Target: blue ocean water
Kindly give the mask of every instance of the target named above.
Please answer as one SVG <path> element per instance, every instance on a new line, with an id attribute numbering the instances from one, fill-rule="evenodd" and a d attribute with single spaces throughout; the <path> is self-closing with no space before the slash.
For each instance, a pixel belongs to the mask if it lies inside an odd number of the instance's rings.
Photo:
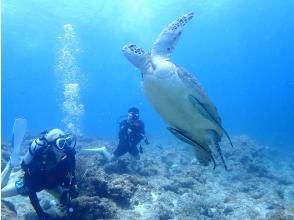
<path id="1" fill-rule="evenodd" d="M 76 82 L 79 86 L 78 100 L 84 110 L 80 117 L 80 131 L 85 135 L 107 138 L 116 137 L 117 128 L 116 119 L 125 113 L 130 106 L 139 106 L 142 118 L 145 122 L 148 135 L 154 138 L 167 133 L 163 122 L 144 96 L 140 87 L 141 75 L 123 56 L 121 50 L 122 46 L 128 43 L 134 43 L 149 50 L 163 27 L 178 17 L 192 10 L 197 16 L 187 25 L 172 57 L 173 61 L 193 74 L 200 82 L 219 110 L 224 126 L 231 135 L 247 134 L 261 143 L 268 144 L 274 147 L 291 150 L 294 142 L 294 101 L 293 97 L 294 91 L 294 16 L 293 12 L 294 2 L 290 0 L 250 1 L 233 0 L 207 1 L 168 0 L 156 1 L 139 0 L 87 1 L 53 1 L 43 0 L 11 1 L 3 0 L 2 5 L 2 107 L 1 133 L 2 140 L 9 140 L 14 119 L 20 117 L 27 118 L 30 134 L 36 134 L 45 129 L 65 126 L 62 121 L 65 116 L 64 107 L 64 78 L 61 70 L 56 70 L 61 61 L 59 53 L 65 45 L 59 40 L 65 36 L 64 25 L 70 24 L 73 29 L 75 43 L 73 55 L 80 76 Z"/>

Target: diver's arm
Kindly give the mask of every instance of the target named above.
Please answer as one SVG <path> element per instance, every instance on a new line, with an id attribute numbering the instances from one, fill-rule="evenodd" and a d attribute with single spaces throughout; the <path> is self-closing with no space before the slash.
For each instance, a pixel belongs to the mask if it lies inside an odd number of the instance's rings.
<path id="1" fill-rule="evenodd" d="M 29 196 L 31 203 L 37 214 L 40 219 L 46 219 L 47 216 L 48 218 L 48 214 L 44 212 L 40 205 L 39 200 L 36 193 L 37 192 L 31 191 L 29 192 Z"/>
<path id="2" fill-rule="evenodd" d="M 69 173 L 68 184 L 69 190 L 71 194 L 72 199 L 73 198 L 77 197 L 78 194 L 77 189 L 77 184 L 75 170 L 76 172 L 76 162 L 75 155 L 75 151 L 74 149 L 68 154 L 69 166 Z"/>
<path id="3" fill-rule="evenodd" d="M 127 135 L 127 131 L 128 127 L 127 124 L 128 124 L 126 120 L 125 120 L 121 122 L 119 126 L 119 139 L 125 139 Z"/>
<path id="4" fill-rule="evenodd" d="M 145 139 L 145 132 L 144 123 L 140 120 L 138 121 L 139 125 L 138 127 L 135 127 L 134 131 L 136 134 L 136 135 L 139 139 L 140 142 L 144 137 Z"/>
<path id="5" fill-rule="evenodd" d="M 140 123 L 141 121 L 140 125 L 141 123 L 140 129 L 141 131 L 140 132 L 143 137 L 145 137 L 145 127 L 143 122 L 141 120 Z"/>
<path id="6" fill-rule="evenodd" d="M 71 183 L 69 184 L 74 185 L 76 185 L 76 173 L 75 175 L 76 168 L 76 164 L 75 153 L 74 151 L 70 157 L 71 165 L 70 163 L 71 168 L 70 166 L 71 177 L 72 179 L 71 178 Z"/>
<path id="7" fill-rule="evenodd" d="M 143 122 L 141 120 L 141 132 L 142 138 L 144 138 L 145 145 L 146 144 L 150 144 L 148 138 L 146 136 L 145 131 L 145 127 Z"/>

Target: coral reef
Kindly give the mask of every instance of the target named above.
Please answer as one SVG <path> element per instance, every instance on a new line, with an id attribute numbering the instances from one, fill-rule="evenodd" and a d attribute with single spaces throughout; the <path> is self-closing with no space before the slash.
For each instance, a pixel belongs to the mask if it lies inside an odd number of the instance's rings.
<path id="1" fill-rule="evenodd" d="M 117 212 L 117 210 L 116 206 L 111 200 L 97 196 L 81 196 L 76 199 L 72 201 L 73 206 L 75 211 L 74 214 L 73 218 L 76 219 L 92 220 L 95 219 L 110 219 L 115 217 Z"/>
<path id="2" fill-rule="evenodd" d="M 225 170 L 220 162 L 214 171 L 212 166 L 205 167 L 200 165 L 195 159 L 191 147 L 173 139 L 153 140 L 151 145 L 146 146 L 140 160 L 135 160 L 127 154 L 115 161 L 108 162 L 99 154 L 89 154 L 78 150 L 77 157 L 77 175 L 79 191 L 79 197 L 73 200 L 72 204 L 75 210 L 73 219 L 89 220 L 94 219 L 235 219 L 294 219 L 294 161 L 290 155 L 284 155 L 270 147 L 257 144 L 246 135 L 232 138 L 235 148 L 231 147 L 226 140 L 221 143 L 223 151 L 229 170 Z M 78 145 L 78 149 L 91 146 L 105 146 L 109 149 L 115 149 L 115 142 L 100 139 L 88 138 L 82 138 Z M 17 213 L 26 213 L 25 217 L 33 214 L 29 203 L 20 207 L 24 198 L 19 196 L 16 200 L 4 199 L 10 201 Z M 47 194 L 41 194 L 41 200 L 51 200 Z M 58 209 L 56 205 L 47 210 Z M 1 217 L 9 215 L 4 212 Z M 2 155 L 6 154 L 2 150 Z"/>
<path id="3" fill-rule="evenodd" d="M 1 219 L 3 220 L 7 220 L 16 219 L 17 215 L 15 208 L 12 203 L 7 202 L 3 201 L 1 203 Z"/>

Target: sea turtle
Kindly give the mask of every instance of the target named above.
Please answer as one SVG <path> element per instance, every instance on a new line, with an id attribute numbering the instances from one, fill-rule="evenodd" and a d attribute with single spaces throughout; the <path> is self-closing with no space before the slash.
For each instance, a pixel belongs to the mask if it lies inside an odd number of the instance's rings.
<path id="1" fill-rule="evenodd" d="M 221 119 L 216 108 L 195 78 L 189 73 L 182 68 L 170 61 L 170 57 L 180 36 L 184 27 L 193 17 L 195 13 L 191 12 L 180 17 L 163 29 L 153 46 L 151 53 L 147 53 L 142 49 L 133 44 L 125 45 L 122 49 L 123 53 L 132 64 L 141 70 L 142 74 L 143 88 L 145 94 L 156 110 L 168 125 L 168 129 L 177 137 L 181 140 L 193 146 L 194 151 L 199 162 L 204 165 L 208 165 L 212 161 L 215 168 L 215 161 L 212 150 L 216 149 L 226 169 L 227 169 L 219 144 L 224 133 L 229 137 L 227 133 L 221 125 Z"/>

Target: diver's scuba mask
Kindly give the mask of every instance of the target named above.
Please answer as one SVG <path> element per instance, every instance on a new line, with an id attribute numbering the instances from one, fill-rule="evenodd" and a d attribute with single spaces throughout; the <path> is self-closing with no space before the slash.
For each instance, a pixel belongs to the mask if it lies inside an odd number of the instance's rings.
<path id="1" fill-rule="evenodd" d="M 75 135 L 70 133 L 63 135 L 59 135 L 56 139 L 52 141 L 48 141 L 46 137 L 46 133 L 47 135 L 48 133 L 49 132 L 45 131 L 41 133 L 42 137 L 38 139 L 45 141 L 45 145 L 50 146 L 48 145 L 54 146 L 59 150 L 70 149 L 74 149 L 76 145 L 77 139 Z"/>
<path id="2" fill-rule="evenodd" d="M 53 145 L 55 145 L 57 149 L 62 150 L 66 149 L 66 148 L 70 149 L 74 149 L 76 145 L 76 136 L 72 134 L 67 134 L 59 137 L 55 140 L 55 144 Z"/>
<path id="3" fill-rule="evenodd" d="M 76 140 L 76 136 L 72 134 L 64 134 L 63 132 L 59 132 L 54 133 L 48 137 L 48 132 L 44 131 L 39 138 L 34 140 L 30 147 L 30 149 L 24 158 L 25 165 L 29 165 L 34 159 L 35 168 L 43 172 L 47 172 L 51 170 L 56 167 L 59 162 L 67 157 L 69 152 L 75 152 Z"/>
<path id="4" fill-rule="evenodd" d="M 138 120 L 139 118 L 139 114 L 138 113 L 130 112 L 128 114 L 128 119 L 131 120 Z"/>

